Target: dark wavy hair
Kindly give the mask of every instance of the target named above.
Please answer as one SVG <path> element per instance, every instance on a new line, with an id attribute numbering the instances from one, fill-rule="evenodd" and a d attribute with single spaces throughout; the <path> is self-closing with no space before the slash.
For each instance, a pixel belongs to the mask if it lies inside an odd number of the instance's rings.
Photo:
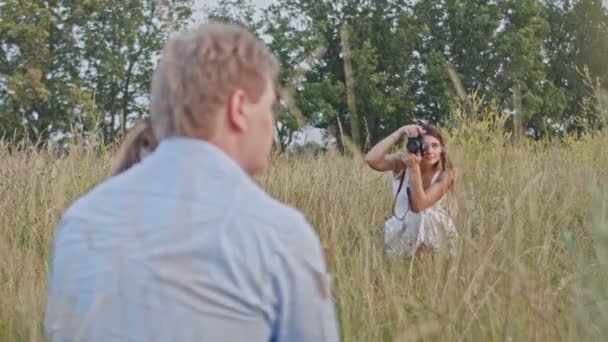
<path id="1" fill-rule="evenodd" d="M 146 153 L 151 153 L 156 149 L 158 142 L 153 132 L 149 118 L 146 118 L 129 130 L 114 159 L 114 162 L 110 172 L 113 177 L 127 170 L 136 164 L 142 161 Z"/>

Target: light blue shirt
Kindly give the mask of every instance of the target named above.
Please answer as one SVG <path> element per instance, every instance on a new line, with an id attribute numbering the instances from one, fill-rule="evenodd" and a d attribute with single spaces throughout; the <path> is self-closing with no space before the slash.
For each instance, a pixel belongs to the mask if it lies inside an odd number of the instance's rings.
<path id="1" fill-rule="evenodd" d="M 51 341 L 320 341 L 335 341 L 339 339 L 329 276 L 317 234 L 298 211 L 280 203 L 269 196 L 231 159 L 215 146 L 198 140 L 182 138 L 171 138 L 162 142 L 153 154 L 121 175 L 109 179 L 78 200 L 66 211 L 56 231 L 49 280 L 49 298 L 45 321 L 46 332 Z"/>

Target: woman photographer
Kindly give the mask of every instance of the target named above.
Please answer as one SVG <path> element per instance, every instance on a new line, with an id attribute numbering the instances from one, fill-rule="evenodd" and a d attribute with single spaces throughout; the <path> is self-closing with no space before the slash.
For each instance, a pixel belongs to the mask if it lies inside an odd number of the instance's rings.
<path id="1" fill-rule="evenodd" d="M 436 127 L 429 125 L 408 125 L 402 127 L 373 147 L 366 156 L 366 163 L 376 171 L 391 171 L 395 201 L 393 205 L 393 216 L 385 222 L 385 241 L 389 253 L 408 256 L 417 256 L 427 250 L 432 250 L 445 246 L 449 248 L 451 255 L 455 252 L 455 241 L 457 234 L 453 221 L 447 211 L 444 203 L 446 195 L 452 188 L 454 181 L 454 171 L 448 157 L 441 131 Z M 407 151 L 390 154 L 391 148 L 403 139 L 408 138 Z"/>

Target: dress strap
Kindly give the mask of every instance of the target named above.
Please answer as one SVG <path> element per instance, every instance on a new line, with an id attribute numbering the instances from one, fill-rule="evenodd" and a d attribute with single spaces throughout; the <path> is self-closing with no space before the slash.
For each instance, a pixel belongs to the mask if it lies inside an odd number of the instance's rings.
<path id="1" fill-rule="evenodd" d="M 407 213 L 402 217 L 397 216 L 396 212 L 396 208 L 397 200 L 399 196 L 399 194 L 402 190 L 402 188 L 406 179 L 409 180 L 409 169 L 407 168 L 402 172 L 400 173 L 399 180 L 399 184 L 397 189 L 395 195 L 393 203 L 393 216 L 397 218 L 399 220 L 403 220 L 407 214 Z M 407 187 L 408 197 L 408 201 L 409 199 L 409 187 Z M 409 208 L 408 211 L 409 213 Z"/>
<path id="2" fill-rule="evenodd" d="M 431 184 L 434 184 L 437 180 L 442 172 L 441 170 L 438 170 L 433 177 L 431 181 Z"/>

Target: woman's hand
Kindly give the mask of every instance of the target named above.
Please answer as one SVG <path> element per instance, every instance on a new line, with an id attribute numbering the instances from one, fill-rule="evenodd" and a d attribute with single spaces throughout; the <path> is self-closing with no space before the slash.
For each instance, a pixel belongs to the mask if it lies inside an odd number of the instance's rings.
<path id="1" fill-rule="evenodd" d="M 379 171 L 393 171 L 396 175 L 403 167 L 403 162 L 402 157 L 399 153 L 389 154 L 392 147 L 396 144 L 404 137 L 413 138 L 425 133 L 425 131 L 421 126 L 415 125 L 407 125 L 400 128 L 387 137 L 382 140 L 378 143 L 366 154 L 365 161 L 372 169 Z"/>
<path id="2" fill-rule="evenodd" d="M 413 125 L 409 125 L 403 126 L 398 130 L 401 137 L 414 138 L 420 135 L 422 135 L 426 133 L 426 132 L 421 126 L 412 124 Z"/>
<path id="3" fill-rule="evenodd" d="M 419 154 L 408 153 L 404 153 L 401 157 L 401 161 L 407 166 L 405 167 L 412 168 L 418 166 L 422 158 Z"/>

